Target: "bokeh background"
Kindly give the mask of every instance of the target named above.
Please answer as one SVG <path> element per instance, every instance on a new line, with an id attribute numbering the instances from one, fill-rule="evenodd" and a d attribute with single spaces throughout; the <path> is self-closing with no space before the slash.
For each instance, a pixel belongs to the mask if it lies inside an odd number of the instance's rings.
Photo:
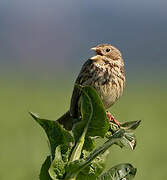
<path id="1" fill-rule="evenodd" d="M 127 149 L 122 150 L 117 147 L 112 148 L 107 167 L 123 162 L 129 162 L 139 169 L 135 179 L 141 180 L 162 180 L 167 179 L 167 153 L 166 129 L 167 123 L 166 118 L 167 96 L 167 10 L 167 1 L 161 0 L 142 0 L 138 1 L 130 0 L 90 0 L 81 1 L 75 0 L 28 0 L 16 0 L 12 1 L 0 0 L 0 123 L 0 180 L 37 180 L 41 165 L 49 152 L 44 131 L 33 120 L 28 114 L 28 111 L 38 112 L 42 117 L 55 119 L 68 109 L 74 81 L 84 61 L 94 54 L 90 50 L 90 48 L 100 43 L 111 43 L 120 49 L 123 54 L 126 70 L 127 84 L 123 97 L 110 110 L 119 121 L 134 120 L 142 119 L 142 123 L 137 132 L 138 143 L 135 151 L 131 151 Z"/>

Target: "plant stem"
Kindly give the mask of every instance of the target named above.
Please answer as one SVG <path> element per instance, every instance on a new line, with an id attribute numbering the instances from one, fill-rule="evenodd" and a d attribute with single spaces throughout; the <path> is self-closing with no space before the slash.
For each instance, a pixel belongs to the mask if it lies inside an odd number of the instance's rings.
<path id="1" fill-rule="evenodd" d="M 122 138 L 125 132 L 123 129 L 120 129 L 116 132 L 115 133 L 111 138 L 101 146 L 100 147 L 96 149 L 91 153 L 90 154 L 86 159 L 81 166 L 81 169 L 85 168 L 87 166 L 98 156 L 103 153 L 111 146 L 121 138 Z"/>
<path id="2" fill-rule="evenodd" d="M 70 159 L 71 162 L 79 159 L 80 157 L 83 146 L 84 145 L 85 137 L 88 127 L 86 126 L 84 129 L 84 130 L 81 136 L 76 144 L 72 153 Z"/>

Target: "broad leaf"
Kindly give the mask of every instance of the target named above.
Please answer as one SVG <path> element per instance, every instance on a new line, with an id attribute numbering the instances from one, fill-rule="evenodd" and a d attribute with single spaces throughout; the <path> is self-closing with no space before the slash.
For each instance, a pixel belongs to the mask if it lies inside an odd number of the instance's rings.
<path id="1" fill-rule="evenodd" d="M 104 137 L 107 132 L 109 128 L 109 123 L 107 118 L 105 109 L 101 100 L 95 89 L 89 86 L 87 87 L 80 87 L 78 88 L 82 88 L 81 105 L 81 110 L 82 120 L 74 125 L 73 131 L 75 140 L 77 141 L 81 136 L 85 127 L 87 126 L 88 127 L 87 129 L 85 143 L 84 145 L 85 149 L 89 149 L 91 150 L 93 149 L 93 145 L 94 143 L 92 139 L 88 138 L 89 136 L 92 137 L 97 136 Z M 86 141 L 89 140 L 89 142 Z"/>
<path id="2" fill-rule="evenodd" d="M 101 175 L 101 176 L 96 179 L 97 180 L 132 180 L 134 177 L 136 173 L 137 169 L 135 168 L 130 164 L 121 164 L 117 165 L 112 168 L 105 173 Z"/>
<path id="3" fill-rule="evenodd" d="M 54 158 L 54 156 L 55 150 L 58 145 L 67 144 L 71 143 L 72 141 L 73 143 L 73 138 L 70 133 L 61 126 L 58 122 L 45 119 L 40 118 L 35 114 L 31 112 L 30 113 L 30 114 L 36 121 L 37 122 L 40 124 L 45 131 L 49 140 L 51 150 L 52 158 Z"/>
<path id="4" fill-rule="evenodd" d="M 93 108 L 93 112 L 91 121 L 88 128 L 88 136 L 97 136 L 104 137 L 109 128 L 109 124 L 108 119 L 106 115 L 106 112 L 103 104 L 99 96 L 93 87 L 83 87 L 83 91 L 88 95 L 91 100 L 91 101 Z M 87 122 L 87 114 L 89 114 L 89 110 L 90 106 L 87 98 L 84 96 L 86 96 L 83 92 L 81 107 L 81 111 L 83 119 L 83 121 Z"/>

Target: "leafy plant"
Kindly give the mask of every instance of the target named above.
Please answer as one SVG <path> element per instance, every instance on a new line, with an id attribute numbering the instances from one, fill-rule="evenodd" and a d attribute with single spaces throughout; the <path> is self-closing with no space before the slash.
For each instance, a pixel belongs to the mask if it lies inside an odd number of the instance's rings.
<path id="1" fill-rule="evenodd" d="M 120 127 L 113 123 L 108 121 L 105 109 L 102 103 L 100 98 L 95 90 L 91 87 L 83 87 L 76 85 L 82 91 L 80 111 L 81 113 L 81 119 L 77 120 L 73 125 L 72 132 L 64 129 L 57 121 L 53 121 L 41 118 L 35 114 L 31 112 L 31 115 L 35 120 L 45 131 L 49 140 L 50 154 L 46 159 L 44 163 L 41 168 L 40 177 L 39 175 L 40 180 L 125 180 L 129 180 L 133 179 L 136 173 L 136 169 L 130 164 L 126 163 L 117 165 L 108 170 L 107 172 L 103 173 L 105 166 L 105 161 L 107 157 L 108 153 L 108 149 L 113 145 L 117 145 L 121 147 L 129 146 L 133 150 L 136 145 L 136 138 L 133 131 L 140 125 L 140 121 L 133 121 L 120 124 Z M 96 148 L 95 139 L 100 138 L 105 139 L 105 143 L 100 146 Z"/>

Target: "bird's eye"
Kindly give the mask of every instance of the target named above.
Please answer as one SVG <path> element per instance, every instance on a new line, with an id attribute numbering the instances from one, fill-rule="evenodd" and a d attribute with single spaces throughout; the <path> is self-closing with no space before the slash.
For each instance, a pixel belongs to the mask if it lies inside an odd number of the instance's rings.
<path id="1" fill-rule="evenodd" d="M 108 48 L 107 47 L 106 52 L 109 52 L 111 50 Z"/>

